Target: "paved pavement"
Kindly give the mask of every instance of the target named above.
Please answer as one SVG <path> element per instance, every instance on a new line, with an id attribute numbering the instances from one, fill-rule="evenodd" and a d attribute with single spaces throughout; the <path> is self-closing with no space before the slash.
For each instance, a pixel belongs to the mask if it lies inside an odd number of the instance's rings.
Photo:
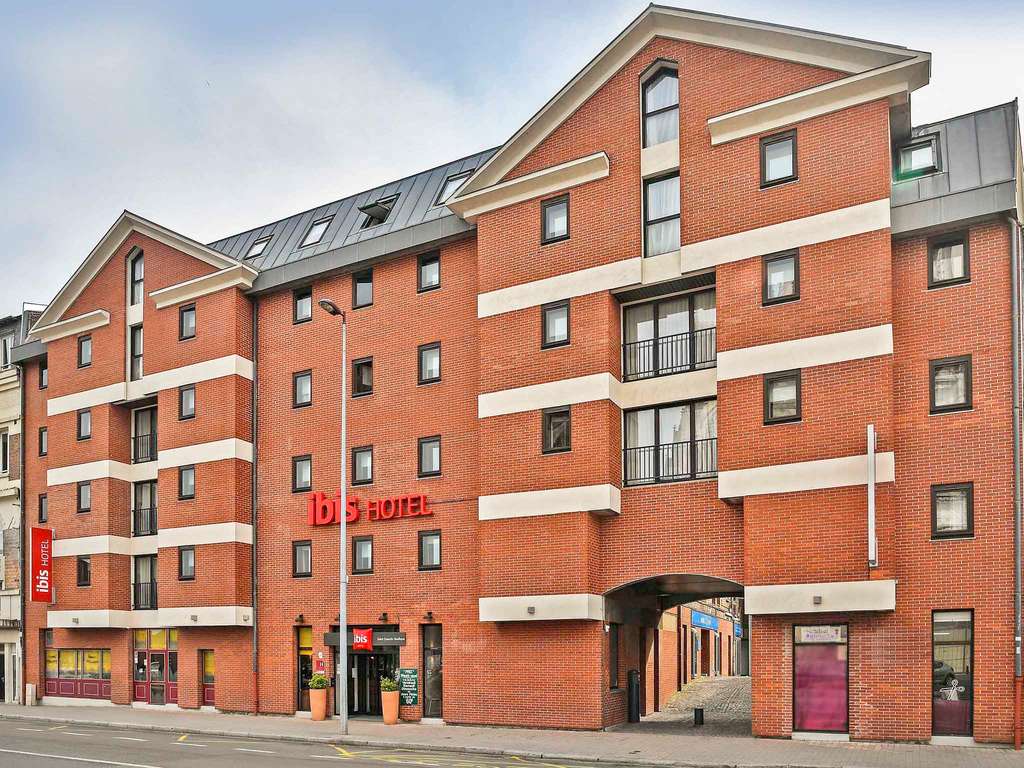
<path id="1" fill-rule="evenodd" d="M 686 685 L 672 697 L 662 710 L 645 717 L 641 723 L 619 726 L 615 731 L 695 737 L 717 737 L 722 736 L 749 737 L 751 733 L 751 679 L 747 677 L 712 677 L 698 679 Z M 695 707 L 704 707 L 704 726 L 695 729 L 693 717 Z"/>
<path id="2" fill-rule="evenodd" d="M 457 768 L 500 768 L 530 761 L 535 768 L 576 768 L 596 764 L 646 764 L 692 766 L 778 768 L 977 768 L 1024 767 L 1024 755 L 1005 748 L 934 747 L 923 745 L 863 743 L 848 744 L 760 739 L 744 736 L 682 737 L 676 733 L 617 730 L 602 732 L 578 732 L 514 728 L 495 728 L 421 724 L 386 726 L 379 721 L 352 720 L 349 738 L 338 739 L 336 722 L 315 723 L 307 719 L 119 707 L 6 706 L 0 706 L 0 749 L 59 755 L 54 739 L 78 739 L 82 744 L 100 741 L 101 736 L 70 736 L 74 733 L 97 731 L 111 738 L 126 731 L 164 746 L 157 755 L 148 761 L 132 742 L 113 759 L 153 768 L 173 768 L 184 763 L 171 761 L 177 750 L 189 750 L 210 757 L 219 749 L 237 762 L 242 749 L 282 750 L 276 757 L 281 765 L 285 756 L 306 755 L 312 763 L 334 758 L 328 752 L 352 760 L 333 749 L 332 742 L 351 752 L 373 752 L 376 761 Z M 100 765 L 113 765 L 109 753 L 87 753 L 79 746 L 80 752 L 64 753 L 98 760 Z M 18 758 L 13 762 L 0 762 L 1 767 L 33 765 L 31 755 L 0 754 Z M 184 742 L 211 743 L 205 747 L 169 746 L 168 733 L 175 744 L 185 734 Z M 437 762 L 436 752 L 461 755 L 444 763 Z M 66 726 L 52 732 L 44 729 L 60 725 Z M 42 731 L 21 731 L 17 728 L 38 728 Z M 221 745 L 215 736 L 232 742 Z M 255 743 L 234 745 L 235 740 Z"/>

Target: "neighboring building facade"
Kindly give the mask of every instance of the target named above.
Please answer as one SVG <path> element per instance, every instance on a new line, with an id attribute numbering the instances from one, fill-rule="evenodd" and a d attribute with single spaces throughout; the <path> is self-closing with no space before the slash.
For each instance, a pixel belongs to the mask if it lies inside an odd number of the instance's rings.
<path id="1" fill-rule="evenodd" d="M 1016 103 L 912 129 L 909 94 L 929 81 L 930 55 L 900 47 L 652 5 L 500 149 L 484 152 L 205 246 L 126 211 L 45 310 L 15 357 L 25 372 L 24 514 L 53 539 L 55 601 L 26 603 L 25 679 L 48 701 L 91 699 L 287 714 L 308 709 L 308 676 L 333 669 L 338 641 L 350 644 L 349 700 L 352 713 L 379 713 L 378 676 L 399 673 L 408 686 L 404 719 L 598 729 L 625 720 L 627 671 L 641 670 L 642 711 L 652 712 L 695 675 L 751 670 L 755 735 L 838 734 L 838 738 L 1009 742 L 1014 722 L 1013 608 L 1015 495 L 1013 298 L 1019 289 L 1020 155 Z M 341 322 L 316 305 L 328 299 L 348 314 L 349 639 L 337 627 Z"/>

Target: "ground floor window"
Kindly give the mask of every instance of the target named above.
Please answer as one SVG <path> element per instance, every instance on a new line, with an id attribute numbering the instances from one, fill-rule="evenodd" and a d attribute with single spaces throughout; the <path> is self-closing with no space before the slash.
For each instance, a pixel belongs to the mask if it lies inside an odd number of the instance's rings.
<path id="1" fill-rule="evenodd" d="M 202 681 L 202 704 L 205 706 L 215 706 L 215 658 L 213 650 L 200 650 L 200 666 Z"/>
<path id="2" fill-rule="evenodd" d="M 932 710 L 932 735 L 957 736 L 971 736 L 973 731 L 973 615 L 971 611 L 942 611 L 933 613 Z"/>
<path id="3" fill-rule="evenodd" d="M 158 705 L 178 703 L 178 629 L 138 629 L 133 631 L 134 660 L 133 683 L 133 700 Z"/>
<path id="4" fill-rule="evenodd" d="M 297 710 L 302 711 L 310 711 L 309 683 L 313 673 L 313 636 L 311 627 L 297 627 L 298 691 L 298 699 Z"/>
<path id="5" fill-rule="evenodd" d="M 815 625 L 811 626 L 794 626 L 793 647 L 793 730 L 803 732 L 809 731 L 846 733 L 848 729 L 848 629 L 846 625 Z"/>
<path id="6" fill-rule="evenodd" d="M 82 698 L 110 698 L 111 658 L 109 649 L 59 649 L 47 648 L 45 654 L 45 693 L 49 696 L 60 696 Z"/>

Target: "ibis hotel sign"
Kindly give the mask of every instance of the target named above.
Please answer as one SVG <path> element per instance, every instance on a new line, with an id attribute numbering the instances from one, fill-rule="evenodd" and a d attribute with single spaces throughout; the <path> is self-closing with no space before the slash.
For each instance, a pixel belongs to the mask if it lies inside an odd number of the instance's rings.
<path id="1" fill-rule="evenodd" d="M 52 565 L 53 533 L 52 529 L 33 526 L 30 530 L 30 543 L 31 547 L 30 566 L 31 602 L 53 603 L 53 584 Z"/>
<path id="2" fill-rule="evenodd" d="M 366 500 L 364 504 L 359 497 L 348 496 L 347 500 L 346 523 L 351 524 L 363 520 L 378 521 L 405 518 L 431 516 L 434 512 L 428 505 L 426 495 L 403 495 L 391 497 Z M 314 492 L 307 495 L 307 517 L 309 525 L 314 526 L 340 524 L 340 492 L 331 497 L 319 492 Z"/>

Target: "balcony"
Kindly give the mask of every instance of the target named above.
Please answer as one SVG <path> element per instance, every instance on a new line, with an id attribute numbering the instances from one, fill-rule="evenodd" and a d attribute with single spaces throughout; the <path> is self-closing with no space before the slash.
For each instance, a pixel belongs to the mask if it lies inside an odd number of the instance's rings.
<path id="1" fill-rule="evenodd" d="M 709 478 L 717 476 L 717 437 L 697 440 L 623 449 L 623 467 L 625 484 L 630 486 Z"/>
<path id="2" fill-rule="evenodd" d="M 138 434 L 132 438 L 132 463 L 135 464 L 148 462 L 156 460 L 157 456 L 157 434 L 153 431 L 152 433 Z"/>
<path id="3" fill-rule="evenodd" d="M 158 529 L 157 514 L 157 510 L 155 506 L 148 508 L 141 508 L 133 510 L 133 537 L 156 535 Z"/>
<path id="4" fill-rule="evenodd" d="M 136 610 L 152 610 L 158 608 L 157 599 L 157 584 L 154 580 L 150 582 L 137 582 L 133 584 L 133 608 Z"/>
<path id="5" fill-rule="evenodd" d="M 716 364 L 716 327 L 711 327 L 662 337 L 624 343 L 622 347 L 622 360 L 623 382 L 674 374 L 712 367 Z"/>

